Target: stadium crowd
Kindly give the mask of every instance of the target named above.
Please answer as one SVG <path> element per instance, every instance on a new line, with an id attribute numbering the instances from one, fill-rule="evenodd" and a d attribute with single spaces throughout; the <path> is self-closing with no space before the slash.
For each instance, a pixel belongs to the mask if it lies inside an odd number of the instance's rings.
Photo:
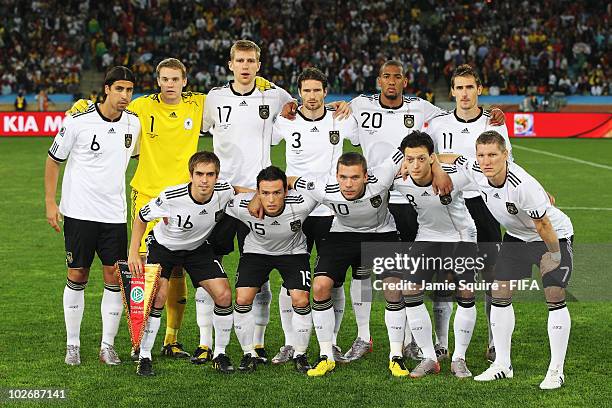
<path id="1" fill-rule="evenodd" d="M 166 56 L 174 56 L 184 61 L 189 68 L 188 77 L 192 90 L 205 91 L 228 79 L 227 51 L 235 38 L 249 38 L 262 45 L 262 72 L 274 82 L 293 92 L 298 73 L 306 66 L 319 66 L 330 79 L 330 92 L 357 93 L 374 91 L 377 67 L 389 57 L 404 63 L 409 81 L 407 92 L 426 91 L 443 76 L 448 81 L 454 68 L 463 63 L 469 63 L 481 69 L 486 95 L 561 92 L 565 94 L 611 95 L 609 52 L 609 22 L 612 6 L 588 0 L 577 1 L 499 2 L 449 2 L 418 1 L 409 6 L 398 0 L 369 2 L 351 1 L 340 2 L 291 0 L 266 2 L 227 0 L 198 1 L 116 0 L 109 2 L 69 1 L 34 1 L 0 0 L 2 8 L 9 11 L 0 20 L 0 61 L 2 92 L 33 91 L 44 85 L 52 92 L 71 92 L 78 87 L 81 70 L 90 63 L 102 72 L 115 65 L 130 65 L 138 77 L 139 91 L 147 92 L 156 88 L 153 67 Z"/>

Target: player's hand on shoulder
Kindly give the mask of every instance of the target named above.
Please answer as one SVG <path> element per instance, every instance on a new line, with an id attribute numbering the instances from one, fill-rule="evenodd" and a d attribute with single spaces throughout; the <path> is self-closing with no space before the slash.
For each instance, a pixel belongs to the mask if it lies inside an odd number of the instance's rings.
<path id="1" fill-rule="evenodd" d="M 294 101 L 289 102 L 284 105 L 282 110 L 280 114 L 283 118 L 290 120 L 294 120 L 296 118 L 298 105 L 296 100 L 292 100 Z"/>
<path id="2" fill-rule="evenodd" d="M 263 207 L 258 195 L 255 195 L 248 205 L 248 210 L 251 216 L 255 217 L 259 219 L 263 219 L 264 217 L 264 212 Z"/>
<path id="3" fill-rule="evenodd" d="M 345 119 L 349 117 L 352 113 L 352 111 L 348 102 L 344 101 L 337 101 L 327 104 L 330 106 L 335 109 L 335 111 L 332 116 L 336 119 Z"/>
<path id="4" fill-rule="evenodd" d="M 264 91 L 271 89 L 273 85 L 273 83 L 262 77 L 258 76 L 256 76 L 255 81 L 255 85 L 257 89 L 263 92 Z"/>
<path id="5" fill-rule="evenodd" d="M 57 232 L 62 232 L 59 224 L 62 220 L 62 216 L 59 209 L 57 204 L 55 201 L 46 203 L 46 215 L 47 221 L 52 228 Z"/>
<path id="6" fill-rule="evenodd" d="M 70 109 L 69 109 L 64 113 L 67 115 L 71 115 L 82 112 L 86 111 L 91 104 L 93 104 L 92 100 L 86 99 L 79 99 L 72 105 Z"/>
<path id="7" fill-rule="evenodd" d="M 128 265 L 129 269 L 133 276 L 138 277 L 142 276 L 144 273 L 144 264 L 140 255 L 138 251 L 134 251 L 130 250 L 128 258 Z"/>
<path id="8" fill-rule="evenodd" d="M 490 124 L 493 126 L 501 126 L 505 124 L 505 116 L 503 111 L 499 108 L 492 108 L 491 111 Z"/>

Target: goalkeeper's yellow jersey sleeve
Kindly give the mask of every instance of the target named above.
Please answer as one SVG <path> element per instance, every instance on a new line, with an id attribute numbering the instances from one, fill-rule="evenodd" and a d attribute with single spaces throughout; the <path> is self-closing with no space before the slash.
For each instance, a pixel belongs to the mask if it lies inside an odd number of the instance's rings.
<path id="1" fill-rule="evenodd" d="M 170 105 L 163 102 L 159 93 L 140 97 L 132 101 L 128 108 L 139 115 L 141 125 L 140 152 L 139 161 L 135 174 L 131 182 L 131 186 L 138 191 L 151 197 L 157 196 L 164 188 L 189 181 L 188 163 L 189 159 L 197 150 L 206 94 L 191 92 L 183 92 L 181 102 L 177 105 Z"/>

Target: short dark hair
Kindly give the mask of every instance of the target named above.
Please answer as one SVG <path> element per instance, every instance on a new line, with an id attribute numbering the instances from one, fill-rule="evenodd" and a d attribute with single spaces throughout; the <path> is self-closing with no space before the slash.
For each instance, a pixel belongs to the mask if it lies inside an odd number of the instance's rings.
<path id="1" fill-rule="evenodd" d="M 416 130 L 404 137 L 400 145 L 400 150 L 404 153 L 406 148 L 426 147 L 428 151 L 429 155 L 434 154 L 434 146 L 433 141 L 430 135 L 426 133 L 421 131 Z"/>
<path id="2" fill-rule="evenodd" d="M 298 77 L 297 81 L 298 83 L 298 87 L 301 91 L 302 87 L 302 82 L 306 80 L 313 80 L 320 81 L 322 84 L 323 90 L 326 90 L 328 85 L 328 80 L 326 75 L 322 71 L 315 67 L 308 67 L 303 70 Z"/>
<path id="3" fill-rule="evenodd" d="M 124 80 L 132 82 L 134 84 L 136 83 L 135 76 L 131 70 L 124 66 L 115 66 L 109 70 L 106 74 L 104 81 L 104 85 L 112 86 L 113 83 L 120 80 Z"/>
<path id="4" fill-rule="evenodd" d="M 476 141 L 476 145 L 485 144 L 497 144 L 502 152 L 507 150 L 506 142 L 502 135 L 496 131 L 492 130 L 483 132 L 479 135 Z"/>
<path id="5" fill-rule="evenodd" d="M 283 187 L 286 191 L 287 187 L 287 177 L 284 171 L 278 167 L 274 166 L 270 166 L 261 170 L 257 176 L 257 189 L 259 189 L 260 181 L 272 181 L 281 180 L 283 184 Z"/>
<path id="6" fill-rule="evenodd" d="M 359 165 L 361 166 L 364 172 L 367 171 L 367 163 L 366 159 L 362 154 L 355 152 L 347 152 L 342 154 L 338 160 L 337 165 L 337 172 L 340 165 L 348 166 L 352 166 Z"/>
<path id="7" fill-rule="evenodd" d="M 192 155 L 189 160 L 188 166 L 190 175 L 192 175 L 197 165 L 201 163 L 210 163 L 214 164 L 216 174 L 218 175 L 220 171 L 220 161 L 216 154 L 212 152 L 208 151 L 199 151 Z"/>
<path id="8" fill-rule="evenodd" d="M 458 77 L 462 77 L 473 76 L 475 80 L 477 86 L 482 86 L 482 83 L 477 71 L 473 67 L 468 64 L 463 64 L 456 67 L 451 77 L 451 88 L 454 88 L 455 78 Z"/>
<path id="9" fill-rule="evenodd" d="M 384 69 L 389 66 L 395 66 L 400 68 L 402 72 L 402 75 L 404 75 L 405 71 L 402 63 L 396 60 L 387 60 L 387 61 L 383 63 L 379 69 L 379 74 L 377 75 L 381 76 Z"/>

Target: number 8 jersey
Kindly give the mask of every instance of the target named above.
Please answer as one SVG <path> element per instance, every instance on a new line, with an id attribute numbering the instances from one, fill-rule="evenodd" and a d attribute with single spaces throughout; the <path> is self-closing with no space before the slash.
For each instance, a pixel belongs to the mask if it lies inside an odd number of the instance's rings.
<path id="1" fill-rule="evenodd" d="M 80 112 L 66 118 L 63 126 L 55 137 L 52 145 L 48 152 L 49 157 L 57 162 L 67 161 L 62 183 L 62 194 L 59 208 L 63 215 L 76 219 L 107 223 L 127 223 L 127 205 L 125 195 L 125 173 L 131 156 L 137 155 L 138 138 L 141 128 L 138 116 L 127 110 L 123 111 L 120 117 L 115 120 L 106 119 L 99 110 L 97 105 L 93 104 L 84 112 Z"/>

